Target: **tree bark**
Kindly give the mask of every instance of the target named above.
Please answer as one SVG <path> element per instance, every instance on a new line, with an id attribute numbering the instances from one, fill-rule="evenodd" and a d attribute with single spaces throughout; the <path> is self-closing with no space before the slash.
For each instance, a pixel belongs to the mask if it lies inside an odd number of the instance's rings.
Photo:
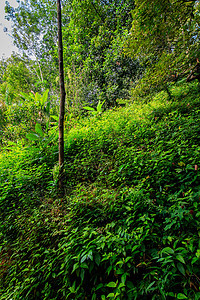
<path id="1" fill-rule="evenodd" d="M 66 95 L 64 82 L 64 78 L 63 57 L 63 50 L 62 35 L 62 31 L 61 10 L 61 1 L 57 0 L 57 10 L 58 30 L 58 46 L 59 66 L 59 70 L 60 90 L 60 105 L 59 126 L 59 166 L 60 170 L 59 175 L 59 190 L 62 195 L 64 194 L 64 188 L 63 184 L 64 178 L 64 125 L 65 105 L 65 97 Z"/>

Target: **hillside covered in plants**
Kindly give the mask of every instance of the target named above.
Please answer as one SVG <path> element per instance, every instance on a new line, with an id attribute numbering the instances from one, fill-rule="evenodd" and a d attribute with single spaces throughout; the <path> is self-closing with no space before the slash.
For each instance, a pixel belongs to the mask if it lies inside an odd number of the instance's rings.
<path id="1" fill-rule="evenodd" d="M 200 1 L 171 0 L 167 1 L 72 0 L 56 1 L 62 7 L 62 25 L 57 14 L 55 2 L 47 0 L 35 1 L 17 1 L 18 6 L 14 8 L 9 1 L 5 2 L 6 17 L 12 24 L 11 35 L 20 52 L 0 61 L 0 300 L 105 300 L 109 299 L 124 300 L 172 300 L 177 299 L 200 300 L 200 110 L 200 49 L 199 45 L 200 27 Z M 64 163 L 60 164 L 60 133 L 62 129 L 64 134 Z M 60 55 L 59 29 L 61 25 L 63 47 L 62 63 Z M 63 93 L 59 65 L 63 70 L 65 93 Z M 65 99 L 63 120 L 59 109 L 62 105 L 62 94 Z"/>
<path id="2" fill-rule="evenodd" d="M 178 85 L 172 89 L 173 101 L 168 101 L 166 92 L 159 93 L 147 104 L 136 104 L 123 108 L 119 107 L 97 116 L 76 120 L 66 134 L 65 143 L 65 196 L 61 198 L 57 194 L 57 146 L 43 144 L 23 146 L 19 143 L 1 152 L 0 169 L 1 173 L 0 190 L 1 197 L 0 208 L 1 240 L 0 291 L 1 299 L 199 299 L 200 258 L 199 187 L 200 177 L 199 173 L 200 147 L 199 139 L 200 111 L 199 91 L 196 85 Z"/>

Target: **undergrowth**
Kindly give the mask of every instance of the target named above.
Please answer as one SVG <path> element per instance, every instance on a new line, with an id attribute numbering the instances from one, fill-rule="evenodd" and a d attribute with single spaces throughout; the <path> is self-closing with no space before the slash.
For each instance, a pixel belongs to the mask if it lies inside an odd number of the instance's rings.
<path id="1" fill-rule="evenodd" d="M 0 155 L 0 284 L 0 299 L 40 300 L 85 299 L 188 299 L 195 300 L 200 299 L 200 212 L 200 175 L 199 171 L 200 151 L 199 129 L 200 125 L 200 97 L 197 85 L 182 85 L 171 88 L 173 100 L 169 101 L 164 91 L 158 94 L 147 104 L 134 103 L 127 107 L 114 109 L 95 117 L 80 119 L 65 136 L 65 197 L 61 198 L 57 196 L 57 145 L 49 145 L 44 149 L 32 145 L 25 147 L 19 144 L 2 151 Z"/>

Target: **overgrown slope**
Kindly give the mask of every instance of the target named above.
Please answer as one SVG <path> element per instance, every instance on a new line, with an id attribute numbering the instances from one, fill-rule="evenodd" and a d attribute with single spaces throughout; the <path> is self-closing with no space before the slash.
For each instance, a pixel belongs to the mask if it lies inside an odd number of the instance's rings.
<path id="1" fill-rule="evenodd" d="M 200 97 L 198 87 L 182 85 L 172 89 L 173 101 L 169 102 L 164 92 L 159 94 L 148 104 L 133 104 L 127 107 L 108 111 L 98 117 L 79 120 L 66 136 L 65 151 L 66 196 L 62 198 L 56 197 L 57 167 L 57 146 L 50 146 L 44 149 L 31 147 L 24 149 L 19 145 L 1 153 L 0 170 L 0 237 L 1 241 L 0 284 L 0 299 L 21 299 L 25 300 L 46 299 L 157 299 L 200 299 L 200 273 L 200 211 L 200 175 L 199 171 L 200 151 Z"/>

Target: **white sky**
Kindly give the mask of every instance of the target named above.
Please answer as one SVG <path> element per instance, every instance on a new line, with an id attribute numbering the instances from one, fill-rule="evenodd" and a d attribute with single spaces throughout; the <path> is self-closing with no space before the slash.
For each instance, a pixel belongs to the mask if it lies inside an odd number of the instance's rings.
<path id="1" fill-rule="evenodd" d="M 10 35 L 9 37 L 11 26 L 11 22 L 9 22 L 6 20 L 5 19 L 5 14 L 4 10 L 5 6 L 5 0 L 0 0 L 0 60 L 3 56 L 5 58 L 10 57 L 13 51 L 17 52 L 17 48 L 13 45 L 13 41 L 11 37 Z M 18 6 L 18 4 L 16 0 L 8 0 L 11 6 L 16 7 Z M 5 27 L 9 30 L 6 32 L 4 32 L 4 29 Z"/>

